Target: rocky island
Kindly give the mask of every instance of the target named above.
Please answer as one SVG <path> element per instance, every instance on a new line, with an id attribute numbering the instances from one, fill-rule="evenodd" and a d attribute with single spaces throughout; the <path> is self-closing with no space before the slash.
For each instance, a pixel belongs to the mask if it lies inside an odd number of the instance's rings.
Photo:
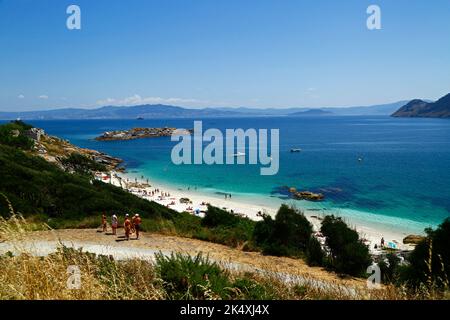
<path id="1" fill-rule="evenodd" d="M 295 188 L 292 187 L 288 189 L 292 197 L 297 200 L 317 201 L 321 201 L 325 198 L 323 194 L 321 193 L 315 193 L 308 191 L 299 191 Z"/>
<path id="2" fill-rule="evenodd" d="M 144 138 L 167 137 L 174 135 L 190 135 L 192 132 L 192 130 L 181 129 L 165 127 L 163 128 L 135 128 L 128 130 L 111 131 L 105 132 L 100 136 L 95 138 L 95 140 L 102 141 L 108 141 L 129 140 L 140 139 Z"/>

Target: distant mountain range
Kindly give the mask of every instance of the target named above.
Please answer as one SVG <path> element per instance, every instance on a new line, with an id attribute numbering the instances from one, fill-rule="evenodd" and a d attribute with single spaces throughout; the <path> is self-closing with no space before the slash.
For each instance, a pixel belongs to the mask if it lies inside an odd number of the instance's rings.
<path id="1" fill-rule="evenodd" d="M 274 116 L 322 116 L 361 115 L 390 115 L 407 102 L 407 100 L 393 103 L 380 105 L 353 107 L 341 107 L 307 108 L 302 107 L 296 108 L 288 108 L 282 109 L 278 108 L 248 108 L 244 107 L 234 108 L 206 108 L 200 109 L 186 108 L 177 106 L 165 105 L 113 106 L 106 106 L 94 109 L 69 108 L 39 111 L 13 112 L 0 112 L 0 119 L 8 120 L 12 119 L 35 120 L 39 119 L 44 120 L 71 119 L 134 119 L 141 118 L 145 119 L 166 118 L 197 118 L 220 117 Z"/>
<path id="2" fill-rule="evenodd" d="M 417 99 L 411 101 L 392 114 L 393 117 L 416 117 L 439 118 L 450 118 L 450 94 L 448 94 L 435 102 L 428 102 L 423 100 Z"/>

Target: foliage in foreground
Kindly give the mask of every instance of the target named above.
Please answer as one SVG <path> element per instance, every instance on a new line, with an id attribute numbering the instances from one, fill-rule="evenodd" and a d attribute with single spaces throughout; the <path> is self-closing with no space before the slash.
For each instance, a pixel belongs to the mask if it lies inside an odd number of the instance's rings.
<path id="1" fill-rule="evenodd" d="M 27 252 L 15 256 L 11 254 L 0 255 L 0 295 L 0 300 L 8 299 L 47 300 L 53 299 L 78 300 L 92 299 L 97 300 L 173 300 L 213 300 L 217 299 L 240 300 L 305 300 L 330 299 L 334 300 L 363 299 L 445 299 L 444 295 L 433 291 L 409 292 L 401 288 L 387 286 L 381 290 L 369 290 L 364 287 L 346 288 L 337 283 L 330 282 L 326 285 L 318 285 L 315 279 L 303 279 L 298 282 L 286 282 L 281 275 L 273 273 L 230 272 L 220 265 L 211 261 L 200 254 L 194 257 L 175 254 L 167 257 L 160 253 L 155 263 L 138 259 L 118 261 L 106 256 L 101 256 L 61 246 L 58 251 L 45 257 L 37 257 Z M 68 279 L 67 266 L 78 266 L 81 276 L 80 290 L 73 290 L 67 286 Z"/>
<path id="2" fill-rule="evenodd" d="M 365 275 L 366 269 L 372 262 L 368 248 L 359 238 L 358 232 L 348 227 L 346 223 L 339 217 L 332 216 L 326 216 L 322 222 L 321 232 L 326 238 L 326 245 L 331 251 L 328 257 L 328 266 L 337 272 L 357 276 Z"/>
<path id="3" fill-rule="evenodd" d="M 430 287 L 434 286 L 445 290 L 449 290 L 450 268 L 450 218 L 446 218 L 443 222 L 436 230 L 426 229 L 427 237 L 420 243 L 416 247 L 408 259 L 409 265 L 405 267 L 396 270 L 399 281 L 408 283 L 412 287 L 417 288 L 424 285 Z"/>
<path id="4" fill-rule="evenodd" d="M 210 260 L 200 253 L 196 256 L 188 256 L 180 254 L 165 256 L 161 253 L 157 254 L 155 263 L 138 259 L 118 261 L 110 257 L 97 255 L 66 247 L 62 243 L 56 252 L 44 257 L 33 255 L 32 249 L 23 247 L 22 239 L 29 232 L 39 227 L 20 216 L 14 215 L 13 211 L 8 219 L 0 218 L 0 241 L 7 239 L 14 249 L 14 254 L 8 253 L 0 256 L 0 299 L 108 299 L 112 300 L 123 299 L 254 299 L 258 300 L 277 299 L 442 299 L 449 298 L 442 291 L 431 288 L 414 291 L 402 287 L 386 286 L 381 290 L 368 290 L 365 286 L 343 287 L 340 282 L 326 281 L 305 277 L 286 279 L 286 275 L 266 271 L 244 272 Z M 79 290 L 73 290 L 67 285 L 70 274 L 67 273 L 69 266 L 76 266 L 80 269 L 81 283 Z"/>
<path id="5" fill-rule="evenodd" d="M 286 205 L 282 205 L 278 211 L 274 219 L 268 215 L 263 215 L 263 221 L 258 222 L 255 227 L 254 238 L 256 244 L 262 248 L 264 254 L 280 256 L 299 256 L 305 253 L 312 234 L 313 229 L 311 224 L 304 215 L 303 213 Z"/>

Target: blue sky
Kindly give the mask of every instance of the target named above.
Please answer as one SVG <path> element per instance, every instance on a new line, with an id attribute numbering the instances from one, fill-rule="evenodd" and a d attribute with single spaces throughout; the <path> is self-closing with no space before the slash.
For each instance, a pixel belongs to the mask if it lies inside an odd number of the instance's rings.
<path id="1" fill-rule="evenodd" d="M 415 98 L 436 99 L 450 91 L 450 0 L 422 0 L 369 1 L 361 0 L 330 1 L 320 0 L 86 0 L 0 0 L 0 110 L 30 110 L 75 107 L 91 108 L 109 104 L 166 103 L 191 107 L 222 106 L 275 107 L 301 107 L 368 105 Z M 82 30 L 66 29 L 66 9 L 72 3 L 81 7 Z M 367 8 L 371 4 L 380 5 L 382 17 L 382 30 L 368 30 L 366 26 Z"/>

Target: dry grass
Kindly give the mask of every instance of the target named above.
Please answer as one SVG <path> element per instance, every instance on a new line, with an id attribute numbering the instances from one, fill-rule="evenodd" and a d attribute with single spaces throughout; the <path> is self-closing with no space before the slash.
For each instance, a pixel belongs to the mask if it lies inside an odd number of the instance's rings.
<path id="1" fill-rule="evenodd" d="M 18 256 L 0 259 L 0 269 L 4 271 L 0 275 L 0 299 L 22 299 L 33 300 L 40 299 L 51 300 L 55 299 L 60 300 L 111 299 L 160 299 L 164 296 L 153 284 L 155 279 L 152 266 L 137 260 L 133 260 L 122 263 L 114 261 L 100 261 L 96 258 L 92 258 L 89 254 L 78 252 L 64 252 L 68 249 L 61 249 L 57 253 L 44 257 L 36 257 L 25 253 Z M 67 285 L 70 275 L 68 271 L 68 266 L 78 266 L 81 274 L 81 281 L 79 289 L 72 289 Z"/>
<path id="2" fill-rule="evenodd" d="M 23 245 L 30 232 L 39 229 L 48 229 L 48 226 L 30 223 L 19 215 L 14 214 L 11 206 L 11 217 L 7 219 L 0 218 L 0 241 L 7 240 L 8 244 L 13 245 L 16 255 L 7 254 L 0 257 L 0 299 L 43 299 L 47 300 L 120 299 L 166 299 L 168 296 L 162 281 L 158 276 L 152 263 L 144 260 L 117 261 L 109 257 L 99 256 L 68 248 L 61 245 L 57 252 L 43 257 L 36 256 L 31 250 Z M 227 273 L 233 283 L 237 279 L 244 279 L 245 286 L 228 288 L 233 294 L 234 299 L 324 300 L 343 300 L 364 299 L 387 300 L 432 299 L 448 299 L 448 296 L 432 292 L 425 289 L 412 293 L 402 287 L 384 286 L 379 290 L 369 290 L 362 281 L 348 283 L 344 281 L 316 278 L 299 272 L 286 274 L 286 270 L 275 270 L 273 265 L 266 268 L 262 265 L 239 270 L 234 269 Z M 81 285 L 79 289 L 70 289 L 67 284 L 69 277 L 68 266 L 76 266 L 80 269 Z M 217 295 L 206 287 L 204 299 L 218 299 Z"/>
<path id="3" fill-rule="evenodd" d="M 34 300 L 39 299 L 52 300 L 119 299 L 163 299 L 163 294 L 157 287 L 159 281 L 155 278 L 153 266 L 149 262 L 138 260 L 130 260 L 122 262 L 116 261 L 107 257 L 100 257 L 78 250 L 70 249 L 61 245 L 56 252 L 44 257 L 40 257 L 33 254 L 32 249 L 24 246 L 22 241 L 26 234 L 37 229 L 49 228 L 44 225 L 38 226 L 27 222 L 22 216 L 15 214 L 10 206 L 11 215 L 9 219 L 0 218 L 0 241 L 7 241 L 14 249 L 15 255 L 8 253 L 0 257 L 0 299 L 21 299 Z M 68 272 L 70 266 L 76 266 L 80 269 L 81 283 L 79 289 L 71 289 L 67 282 L 72 274 Z"/>

